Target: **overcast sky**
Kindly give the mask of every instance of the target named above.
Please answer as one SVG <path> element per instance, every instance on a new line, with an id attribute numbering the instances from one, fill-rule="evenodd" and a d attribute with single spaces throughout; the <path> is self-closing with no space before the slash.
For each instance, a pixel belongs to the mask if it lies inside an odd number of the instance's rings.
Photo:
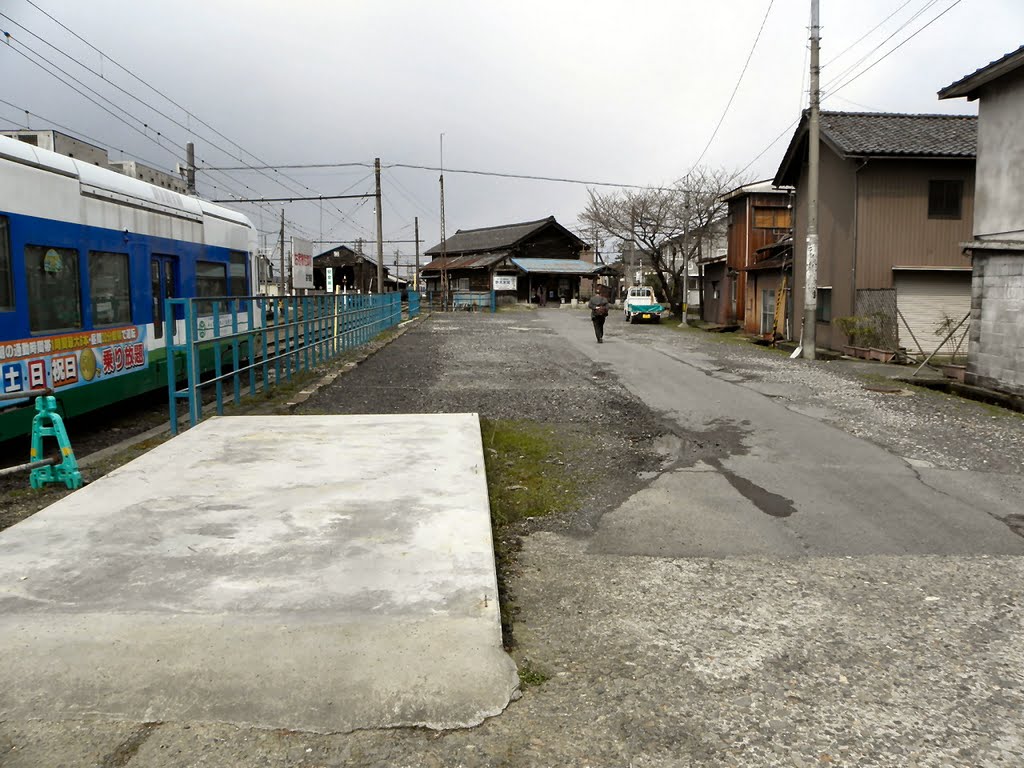
<path id="1" fill-rule="evenodd" d="M 724 111 L 764 20 L 759 41 L 724 121 L 701 162 L 763 178 L 773 176 L 807 94 L 809 0 L 533 1 L 363 0 L 32 0 L 35 4 L 104 53 L 100 55 L 24 0 L 0 0 L 0 27 L 14 37 L 0 52 L 3 83 L 0 125 L 30 127 L 47 128 L 54 124 L 162 168 L 173 168 L 190 137 L 200 160 L 211 166 L 241 165 L 226 149 L 250 164 L 363 163 L 438 165 L 442 132 L 445 167 L 625 184 L 666 185 L 684 176 L 698 159 Z M 823 89 L 842 89 L 824 100 L 826 110 L 976 113 L 976 103 L 937 100 L 935 91 L 1024 43 L 1024 2 L 1017 0 L 821 0 Z M 447 231 L 555 216 L 572 228 L 586 200 L 586 186 L 445 173 Z M 373 192 L 372 168 L 288 170 L 290 191 L 273 179 L 245 170 L 200 174 L 200 193 L 209 198 L 245 195 L 282 197 L 308 186 L 318 195 Z M 438 172 L 384 167 L 383 179 L 385 239 L 411 239 L 416 215 L 425 249 L 439 242 Z M 375 238 L 372 200 L 324 203 L 287 204 L 288 229 L 319 239 Z M 25 59 L 34 50 L 115 102 L 120 121 Z M 275 230 L 281 206 L 240 206 L 264 232 Z M 842 85 L 948 8 L 948 12 L 847 86 Z M 120 70 L 115 61 L 189 111 L 190 116 Z M 49 47 L 47 43 L 104 75 L 104 82 Z M 114 83 L 163 113 L 163 117 L 113 87 Z M 384 246 L 388 263 L 397 247 L 411 255 L 411 244 Z"/>

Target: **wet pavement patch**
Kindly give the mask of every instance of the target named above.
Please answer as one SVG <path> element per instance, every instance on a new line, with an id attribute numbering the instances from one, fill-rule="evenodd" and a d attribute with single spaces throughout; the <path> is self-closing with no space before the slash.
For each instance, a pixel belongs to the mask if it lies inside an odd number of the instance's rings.
<path id="1" fill-rule="evenodd" d="M 782 518 L 789 517 L 795 512 L 795 508 L 791 500 L 767 490 L 747 479 L 739 476 L 722 466 L 721 461 L 717 459 L 710 459 L 706 462 L 717 469 L 733 488 L 750 501 L 761 511 L 771 516 Z"/>

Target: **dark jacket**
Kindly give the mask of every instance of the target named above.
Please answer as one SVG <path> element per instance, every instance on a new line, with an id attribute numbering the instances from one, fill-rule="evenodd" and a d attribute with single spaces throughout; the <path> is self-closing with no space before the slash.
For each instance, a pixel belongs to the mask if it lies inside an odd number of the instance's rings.
<path id="1" fill-rule="evenodd" d="M 597 310 L 597 306 L 606 306 L 610 303 L 605 297 L 599 294 L 595 294 L 589 299 L 587 306 L 591 311 L 591 317 L 593 318 L 598 317 Z"/>

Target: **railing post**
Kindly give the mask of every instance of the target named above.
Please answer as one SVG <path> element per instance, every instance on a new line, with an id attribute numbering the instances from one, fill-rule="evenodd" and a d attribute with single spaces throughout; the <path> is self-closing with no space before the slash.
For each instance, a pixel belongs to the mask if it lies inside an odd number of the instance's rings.
<path id="1" fill-rule="evenodd" d="M 221 344 L 219 340 L 220 336 L 220 299 L 211 299 L 214 346 L 215 368 L 215 389 L 216 409 L 217 415 L 223 416 L 223 388 L 221 376 L 222 376 L 222 357 Z"/>
<path id="2" fill-rule="evenodd" d="M 169 407 L 170 429 L 172 436 L 178 435 L 177 410 L 177 405 L 175 345 L 172 341 L 173 337 L 170 331 L 174 323 L 174 307 L 172 299 L 165 299 L 164 303 L 165 331 L 164 335 L 166 356 L 165 360 L 167 369 Z"/>

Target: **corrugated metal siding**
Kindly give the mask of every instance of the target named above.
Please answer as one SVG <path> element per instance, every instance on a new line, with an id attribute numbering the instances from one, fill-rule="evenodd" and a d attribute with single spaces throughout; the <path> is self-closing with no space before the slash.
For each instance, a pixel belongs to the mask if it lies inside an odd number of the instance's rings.
<path id="1" fill-rule="evenodd" d="M 876 289 L 893 287 L 893 267 L 964 267 L 970 265 L 969 259 L 961 253 L 960 243 L 971 239 L 974 205 L 974 161 L 938 161 L 920 160 L 910 161 L 872 160 L 858 172 L 857 253 L 856 288 Z M 928 182 L 941 179 L 960 179 L 964 181 L 964 194 L 961 219 L 928 219 Z"/>
<path id="2" fill-rule="evenodd" d="M 971 311 L 971 275 L 970 271 L 958 272 L 925 271 L 897 271 L 894 279 L 897 297 L 897 306 L 904 319 L 899 322 L 899 344 L 913 352 L 917 352 L 917 346 L 907 329 L 908 324 L 926 354 L 930 354 L 942 340 L 946 333 L 937 336 L 936 331 L 945 316 L 952 317 L 956 323 Z M 938 354 L 951 356 L 956 342 L 968 327 L 965 323 L 955 335 L 953 339 L 942 347 Z M 957 353 L 966 357 L 966 336 Z"/>
<path id="3" fill-rule="evenodd" d="M 819 189 L 819 255 L 818 286 L 832 286 L 832 318 L 852 315 L 854 302 L 851 281 L 853 253 L 854 189 L 853 164 L 841 159 L 822 143 Z M 807 203 L 806 197 L 807 165 L 805 157 L 798 182 L 794 247 L 793 326 L 794 336 L 799 336 L 803 316 L 806 257 Z M 837 348 L 843 344 L 845 337 L 832 326 L 818 323 L 816 336 L 817 346 L 824 348 Z"/>

